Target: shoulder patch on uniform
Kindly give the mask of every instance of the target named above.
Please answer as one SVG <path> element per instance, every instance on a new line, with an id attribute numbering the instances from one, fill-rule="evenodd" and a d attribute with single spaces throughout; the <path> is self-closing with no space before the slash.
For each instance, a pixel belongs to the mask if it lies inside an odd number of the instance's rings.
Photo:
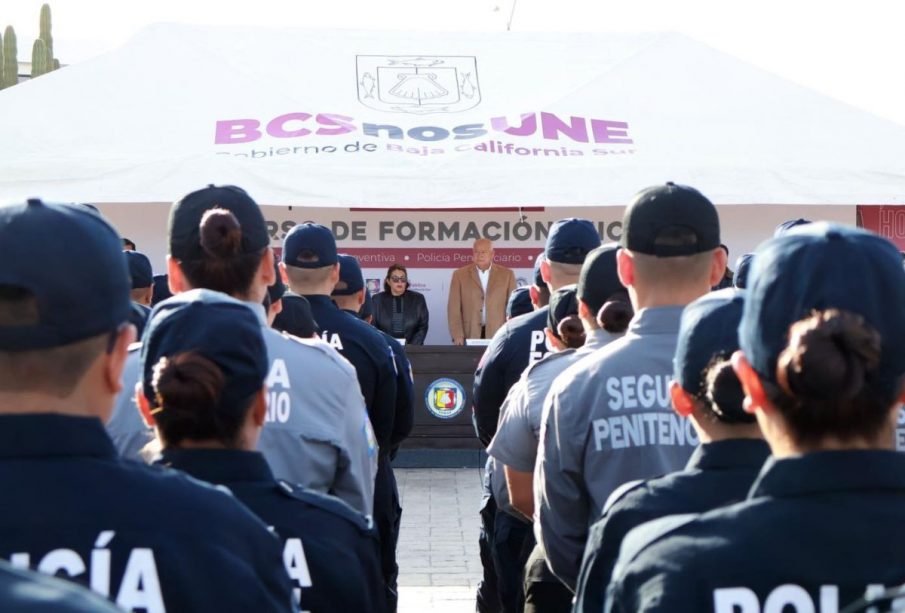
<path id="1" fill-rule="evenodd" d="M 603 514 L 605 515 L 615 503 L 622 499 L 625 495 L 643 485 L 647 480 L 641 479 L 627 482 L 621 485 L 614 490 L 607 499 L 603 508 Z"/>
<path id="2" fill-rule="evenodd" d="M 340 517 L 353 524 L 360 530 L 366 532 L 372 530 L 372 523 L 369 517 L 364 516 L 344 501 L 334 496 L 314 491 L 298 485 L 294 485 L 282 479 L 278 479 L 276 488 L 285 496 L 305 503 Z"/>
<path id="3" fill-rule="evenodd" d="M 612 577 L 615 581 L 622 573 L 625 566 L 633 561 L 646 548 L 675 530 L 692 522 L 698 518 L 699 514 L 682 514 L 663 517 L 643 524 L 631 530 L 624 538 L 620 549 L 617 563 L 614 568 Z"/>

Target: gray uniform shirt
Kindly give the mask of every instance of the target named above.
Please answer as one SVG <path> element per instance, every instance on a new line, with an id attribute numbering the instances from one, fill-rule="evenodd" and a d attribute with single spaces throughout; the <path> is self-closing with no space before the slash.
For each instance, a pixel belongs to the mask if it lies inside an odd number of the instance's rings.
<path id="1" fill-rule="evenodd" d="M 302 339 L 278 332 L 267 326 L 263 306 L 253 303 L 245 303 L 259 315 L 270 362 L 268 378 L 267 411 L 258 446 L 276 477 L 317 491 L 335 495 L 369 517 L 373 512 L 374 480 L 377 464 L 377 448 L 353 366 L 329 345 L 317 339 Z M 124 389 L 117 399 L 107 430 L 123 457 L 139 460 L 138 451 L 152 436 L 139 415 L 134 399 L 134 384 L 140 380 L 138 351 L 133 350 L 128 357 L 123 377 Z"/>
<path id="2" fill-rule="evenodd" d="M 596 330 L 589 334 L 586 343 L 581 348 L 549 353 L 542 359 L 528 367 L 508 397 L 501 412 L 501 420 L 495 436 L 487 450 L 490 455 L 505 465 L 522 472 L 533 472 L 536 461 L 544 402 L 555 379 L 569 367 L 622 335 L 609 333 L 603 330 Z"/>
<path id="3" fill-rule="evenodd" d="M 616 488 L 627 481 L 648 478 L 681 469 L 699 442 L 690 422 L 677 416 L 671 409 L 669 384 L 673 376 L 673 359 L 682 307 L 645 308 L 636 314 L 625 336 L 570 367 L 557 378 L 549 392 L 534 478 L 537 541 L 544 547 L 548 564 L 556 575 L 574 591 L 590 524 L 598 519 L 607 499 Z"/>

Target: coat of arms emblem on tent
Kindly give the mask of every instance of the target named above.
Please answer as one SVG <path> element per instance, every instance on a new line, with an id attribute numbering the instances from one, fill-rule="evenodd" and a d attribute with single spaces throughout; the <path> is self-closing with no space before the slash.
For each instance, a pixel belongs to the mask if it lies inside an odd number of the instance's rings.
<path id="1" fill-rule="evenodd" d="M 462 112 L 479 105 L 481 98 L 477 73 L 477 63 L 475 56 L 410 56 L 356 55 L 358 100 L 374 110 L 417 114 Z"/>

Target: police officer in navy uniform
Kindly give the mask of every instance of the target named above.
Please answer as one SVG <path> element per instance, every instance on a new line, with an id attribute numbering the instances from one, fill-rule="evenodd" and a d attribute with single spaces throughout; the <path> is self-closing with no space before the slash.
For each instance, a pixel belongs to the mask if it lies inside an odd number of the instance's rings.
<path id="1" fill-rule="evenodd" d="M 545 398 L 556 378 L 585 357 L 622 336 L 632 315 L 627 292 L 618 277 L 616 263 L 617 245 L 605 245 L 591 251 L 583 263 L 577 286 L 567 286 L 556 291 L 550 299 L 548 322 L 545 332 L 549 345 L 555 350 L 526 369 L 506 399 L 497 432 L 488 450 L 489 454 L 505 465 L 506 485 L 513 508 L 531 520 L 534 513 L 533 476 Z M 525 611 L 551 611 L 571 609 L 572 593 L 548 570 L 541 547 L 534 547 L 525 570 Z M 604 323 L 597 322 L 598 311 L 603 313 Z"/>
<path id="2" fill-rule="evenodd" d="M 507 321 L 495 334 L 483 357 L 475 374 L 473 407 L 475 427 L 478 437 L 484 445 L 489 445 L 496 431 L 501 406 L 510 388 L 518 380 L 525 368 L 543 357 L 547 351 L 544 330 L 547 324 L 547 307 L 543 307 L 530 314 Z M 586 219 L 568 218 L 555 222 L 551 227 L 545 246 L 544 257 L 539 266 L 541 276 L 551 293 L 562 287 L 576 282 L 586 255 L 592 250 L 600 246 L 600 238 L 594 225 Z M 494 564 L 501 609 L 506 612 L 519 610 L 522 597 L 522 571 L 531 547 L 523 544 L 531 525 L 512 514 L 497 509 L 494 518 L 493 535 L 501 535 L 500 539 L 493 538 Z M 503 480 L 502 467 L 490 457 L 486 467 L 491 490 L 495 479 Z M 479 602 L 483 598 L 479 589 Z"/>
<path id="3" fill-rule="evenodd" d="M 269 234 L 259 206 L 244 190 L 234 186 L 209 186 L 186 195 L 171 208 L 168 231 L 168 259 L 169 283 L 176 293 L 195 288 L 217 289 L 245 302 L 258 315 L 271 362 L 268 378 L 268 411 L 259 446 L 275 475 L 319 492 L 335 494 L 363 514 L 371 514 L 373 506 L 373 479 L 376 472 L 376 449 L 361 394 L 357 389 L 354 368 L 333 349 L 318 339 L 299 339 L 270 329 L 262 303 L 268 288 L 276 279 Z M 107 429 L 125 457 L 133 457 L 149 434 L 137 411 L 133 393 L 122 393 Z M 132 351 L 123 378 L 130 390 L 140 378 L 137 348 Z M 225 242 L 216 240 L 223 234 L 235 235 L 235 241 Z"/>
<path id="4" fill-rule="evenodd" d="M 675 377 L 670 389 L 674 410 L 692 421 L 702 443 L 695 451 L 684 470 L 658 478 L 622 486 L 608 501 L 602 518 L 592 526 L 579 578 L 575 612 L 598 613 L 603 609 L 606 590 L 623 539 L 630 530 L 647 521 L 670 515 L 702 512 L 744 499 L 769 454 L 769 450 L 752 415 L 743 410 L 743 391 L 730 363 L 731 356 L 738 348 L 738 326 L 741 316 L 744 293 L 738 290 L 723 290 L 706 295 L 687 306 L 682 314 L 676 354 L 674 359 Z"/>
<path id="5" fill-rule="evenodd" d="M 692 426 L 673 413 L 668 395 L 680 317 L 684 305 L 709 292 L 725 270 L 726 253 L 720 248 L 720 222 L 714 205 L 694 188 L 669 183 L 640 191 L 626 209 L 617 263 L 620 279 L 628 289 L 635 313 L 625 336 L 607 345 L 559 377 L 549 391 L 535 475 L 535 534 L 555 575 L 574 591 L 590 524 L 598 519 L 610 495 L 623 483 L 681 469 L 699 442 Z"/>
<path id="6" fill-rule="evenodd" d="M 269 365 L 266 347 L 258 317 L 244 304 L 211 290 L 191 290 L 156 306 L 141 353 L 142 384 L 136 399 L 144 414 L 154 422 L 163 446 L 161 464 L 182 470 L 199 479 L 226 487 L 269 526 L 275 529 L 283 545 L 283 560 L 301 610 L 315 612 L 350 611 L 384 612 L 383 585 L 377 554 L 377 537 L 365 517 L 337 498 L 275 479 L 263 455 L 255 450 L 267 410 L 265 381 Z"/>
<path id="7" fill-rule="evenodd" d="M 87 585 L 124 609 L 139 611 L 295 611 L 279 544 L 266 526 L 230 495 L 172 471 L 120 460 L 100 421 L 109 417 L 134 329 L 128 322 L 130 281 L 118 234 L 102 219 L 83 207 L 30 202 L 0 207 L 0 257 L 5 262 L 0 277 L 0 487 L 9 494 L 0 508 L 0 557 L 20 568 L 31 568 Z M 57 241 L 40 240 L 48 234 L 66 239 Z"/>
<path id="8" fill-rule="evenodd" d="M 626 537 L 606 600 L 609 611 L 712 611 L 716 612 L 785 611 L 840 611 L 853 602 L 905 583 L 905 531 L 901 530 L 905 506 L 905 456 L 892 450 L 895 421 L 902 398 L 905 366 L 905 277 L 899 252 L 889 241 L 861 229 L 818 222 L 790 231 L 761 245 L 756 252 L 739 329 L 740 348 L 732 363 L 746 393 L 745 409 L 754 413 L 772 452 L 745 501 L 700 515 L 675 516 L 642 525 Z"/>
<path id="9" fill-rule="evenodd" d="M 394 423 L 397 410 L 397 372 L 394 352 L 379 331 L 352 315 L 341 310 L 330 297 L 340 279 L 339 259 L 334 235 L 325 226 L 311 223 L 296 225 L 287 235 L 284 241 L 282 263 L 292 292 L 305 297 L 310 304 L 313 315 L 321 330 L 321 338 L 348 359 L 355 368 L 379 450 L 378 466 L 389 461 L 389 455 L 393 447 Z M 380 494 L 375 491 L 375 498 L 384 501 L 392 499 L 390 480 L 383 478 L 375 482 L 375 488 L 384 488 Z M 390 610 L 395 610 L 397 598 L 393 576 L 387 575 L 387 598 Z M 382 540 L 389 544 L 389 535 Z"/>
<path id="10" fill-rule="evenodd" d="M 394 594 L 397 590 L 398 565 L 396 561 L 396 551 L 401 521 L 401 507 L 397 484 L 390 461 L 401 443 L 411 432 L 414 417 L 412 368 L 401 344 L 395 338 L 374 327 L 393 351 L 396 370 L 396 411 L 394 416 L 389 455 L 382 454 L 378 467 L 375 489 L 374 520 L 380 536 L 381 564 L 388 588 Z M 351 317 L 359 318 L 367 293 L 360 264 L 353 255 L 338 254 L 340 268 L 338 281 L 332 293 L 332 297 L 336 305 Z"/>

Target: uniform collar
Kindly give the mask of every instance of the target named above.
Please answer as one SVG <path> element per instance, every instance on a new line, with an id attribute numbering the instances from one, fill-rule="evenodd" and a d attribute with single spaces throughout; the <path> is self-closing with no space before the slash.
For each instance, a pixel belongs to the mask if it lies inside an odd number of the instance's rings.
<path id="1" fill-rule="evenodd" d="M 686 470 L 704 470 L 761 467 L 770 455 L 770 448 L 764 440 L 752 439 L 731 439 L 702 444 L 698 446 L 693 453 L 686 466 Z"/>
<path id="2" fill-rule="evenodd" d="M 593 350 L 600 348 L 621 337 L 622 333 L 612 333 L 607 331 L 602 328 L 598 328 L 588 332 L 585 343 L 582 347 L 582 349 Z"/>
<path id="3" fill-rule="evenodd" d="M 836 491 L 879 490 L 905 490 L 905 454 L 891 451 L 853 450 L 849 451 L 822 451 L 778 460 L 771 458 L 766 462 L 749 495 L 750 498 L 763 496 L 778 497 L 794 497 Z"/>
<path id="4" fill-rule="evenodd" d="M 116 459 L 118 455 L 100 420 L 95 417 L 82 417 L 48 413 L 41 414 L 13 414 L 0 416 L 0 458 L 23 457 L 44 457 L 85 456 Z"/>
<path id="5" fill-rule="evenodd" d="M 681 316 L 685 305 L 674 306 L 654 307 L 644 308 L 637 312 L 631 321 L 627 332 L 631 334 L 660 334 L 665 333 L 676 334 L 678 330 Z"/>
<path id="6" fill-rule="evenodd" d="M 156 463 L 181 470 L 201 480 L 216 484 L 226 484 L 238 482 L 271 482 L 275 480 L 271 470 L 262 454 L 258 452 L 229 449 L 164 449 L 160 460 Z"/>

